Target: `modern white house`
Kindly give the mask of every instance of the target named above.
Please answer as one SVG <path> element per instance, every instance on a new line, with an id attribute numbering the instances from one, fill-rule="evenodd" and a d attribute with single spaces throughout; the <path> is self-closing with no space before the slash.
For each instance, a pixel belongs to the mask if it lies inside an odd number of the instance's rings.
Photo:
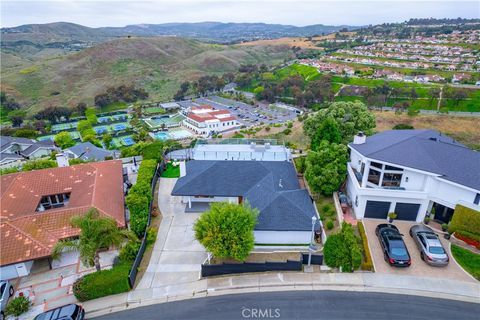
<path id="1" fill-rule="evenodd" d="M 0 167 L 2 169 L 21 165 L 25 161 L 39 158 L 50 155 L 54 151 L 59 149 L 54 145 L 53 141 L 38 141 L 31 139 L 14 137 L 4 136 L 0 136 Z"/>
<path id="2" fill-rule="evenodd" d="M 368 218 L 385 219 L 389 212 L 396 212 L 398 220 L 422 221 L 428 212 L 434 214 L 434 219 L 447 224 L 453 216 L 455 207 L 458 204 L 480 211 L 480 153 L 466 147 L 451 138 L 433 130 L 393 130 L 376 134 L 368 137 L 360 132 L 349 146 L 351 152 L 348 164 L 347 194 L 357 219 Z"/>
<path id="3" fill-rule="evenodd" d="M 228 110 L 219 110 L 207 105 L 203 105 L 199 106 L 193 106 L 185 111 L 184 112 L 186 118 L 183 122 L 183 125 L 197 134 L 204 137 L 207 137 L 215 133 L 219 133 L 232 130 L 238 128 L 240 125 L 236 117 L 231 114 Z"/>

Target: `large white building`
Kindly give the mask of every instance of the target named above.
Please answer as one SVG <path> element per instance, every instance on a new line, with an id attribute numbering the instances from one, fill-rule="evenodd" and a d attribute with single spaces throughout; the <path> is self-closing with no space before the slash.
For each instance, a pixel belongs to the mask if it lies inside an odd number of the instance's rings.
<path id="1" fill-rule="evenodd" d="M 240 125 L 236 117 L 231 114 L 228 110 L 219 110 L 207 105 L 202 105 L 200 106 L 193 106 L 185 112 L 186 118 L 183 122 L 184 126 L 201 136 L 206 137 L 210 136 L 215 133 L 219 133 L 232 130 L 238 128 Z"/>
<path id="2" fill-rule="evenodd" d="M 433 130 L 395 130 L 384 132 L 368 137 L 362 134 L 355 136 L 354 142 L 349 145 L 351 152 L 348 168 L 347 193 L 357 219 L 366 218 L 386 218 L 389 212 L 395 212 L 400 220 L 422 221 L 427 212 L 435 214 L 433 219 L 447 223 L 451 220 L 456 205 L 459 204 L 480 211 L 480 153 L 461 145 L 451 138 Z"/>

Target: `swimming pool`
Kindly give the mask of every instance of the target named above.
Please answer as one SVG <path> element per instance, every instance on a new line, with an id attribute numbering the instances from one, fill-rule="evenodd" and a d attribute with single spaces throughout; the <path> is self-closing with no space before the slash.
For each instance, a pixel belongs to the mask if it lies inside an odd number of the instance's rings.
<path id="1" fill-rule="evenodd" d="M 163 141 L 171 139 L 172 140 L 179 140 L 188 138 L 192 137 L 192 135 L 189 131 L 181 129 L 180 130 L 176 130 L 167 132 L 156 132 L 152 134 L 155 139 Z"/>

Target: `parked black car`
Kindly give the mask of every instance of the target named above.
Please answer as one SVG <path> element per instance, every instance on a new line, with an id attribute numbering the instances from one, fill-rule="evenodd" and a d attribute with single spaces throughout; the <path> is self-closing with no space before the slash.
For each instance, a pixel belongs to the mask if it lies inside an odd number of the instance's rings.
<path id="1" fill-rule="evenodd" d="M 402 235 L 394 224 L 379 224 L 376 228 L 376 234 L 379 239 L 384 255 L 384 260 L 392 266 L 401 267 L 409 267 L 411 264 L 411 258 L 403 240 Z"/>
<path id="2" fill-rule="evenodd" d="M 82 306 L 75 304 L 68 304 L 70 305 L 65 305 L 45 312 L 38 315 L 33 320 L 81 320 L 85 319 L 85 312 Z"/>

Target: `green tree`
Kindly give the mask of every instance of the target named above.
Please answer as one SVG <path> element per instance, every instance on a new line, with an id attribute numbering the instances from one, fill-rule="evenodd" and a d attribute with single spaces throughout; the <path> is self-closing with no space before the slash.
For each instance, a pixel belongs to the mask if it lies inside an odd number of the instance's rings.
<path id="1" fill-rule="evenodd" d="M 306 165 L 305 176 L 309 185 L 314 192 L 319 192 L 325 195 L 330 195 L 337 190 L 345 179 L 347 171 L 348 150 L 346 146 L 342 144 L 329 143 L 329 142 L 325 140 L 321 142 L 316 151 L 309 152 L 306 161 Z"/>
<path id="2" fill-rule="evenodd" d="M 80 120 L 77 125 L 77 129 L 80 133 L 80 134 L 84 131 L 88 129 L 92 129 L 92 124 L 87 120 Z"/>
<path id="3" fill-rule="evenodd" d="M 109 148 L 113 139 L 111 135 L 107 133 L 103 135 L 102 139 L 104 144 L 106 148 Z"/>
<path id="4" fill-rule="evenodd" d="M 311 149 L 316 151 L 319 145 L 320 145 L 321 141 L 325 140 L 331 143 L 340 143 L 342 139 L 338 125 L 336 121 L 331 117 L 327 117 L 319 126 L 316 131 L 312 138 L 311 143 Z"/>
<path id="5" fill-rule="evenodd" d="M 221 203 L 213 203 L 208 211 L 203 213 L 194 225 L 195 237 L 205 248 L 215 256 L 221 258 L 233 258 L 240 261 L 244 261 L 248 256 L 254 245 L 254 236 L 253 231 L 258 213 L 258 209 L 253 209 L 247 204 L 241 205 L 223 202 Z"/>
<path id="6" fill-rule="evenodd" d="M 362 260 L 362 250 L 359 244 L 360 239 L 355 235 L 351 225 L 343 222 L 341 231 L 340 232 L 329 236 L 324 247 L 324 254 L 325 262 L 329 267 L 336 268 L 341 267 L 343 272 L 352 272 L 360 267 Z"/>
<path id="7" fill-rule="evenodd" d="M 87 108 L 85 111 L 85 115 L 87 119 L 88 122 L 92 125 L 93 125 L 97 124 L 98 120 L 96 114 L 96 110 L 93 108 Z"/>
<path id="8" fill-rule="evenodd" d="M 59 240 L 52 251 L 52 257 L 57 260 L 63 252 L 78 251 L 82 262 L 87 266 L 94 266 L 98 272 L 101 268 L 99 260 L 99 250 L 103 248 L 107 248 L 112 246 L 119 247 L 125 238 L 130 236 L 128 231 L 119 229 L 115 220 L 109 217 L 102 217 L 95 208 L 91 208 L 84 216 L 76 216 L 71 219 L 71 225 L 76 228 L 80 228 L 80 235 L 78 240 Z"/>
<path id="9" fill-rule="evenodd" d="M 304 122 L 304 131 L 306 135 L 313 139 L 319 127 L 323 124 L 324 120 L 330 117 L 334 119 L 338 126 L 341 136 L 343 142 L 348 142 L 352 140 L 354 135 L 361 131 L 367 134 L 372 134 L 375 127 L 375 117 L 368 109 L 366 105 L 358 101 L 354 102 L 333 102 L 328 108 L 319 110 L 316 114 L 307 118 Z"/>
<path id="10" fill-rule="evenodd" d="M 65 149 L 71 147 L 75 145 L 75 142 L 71 136 L 69 132 L 63 131 L 54 136 L 54 140 L 55 144 L 62 149 Z"/>

